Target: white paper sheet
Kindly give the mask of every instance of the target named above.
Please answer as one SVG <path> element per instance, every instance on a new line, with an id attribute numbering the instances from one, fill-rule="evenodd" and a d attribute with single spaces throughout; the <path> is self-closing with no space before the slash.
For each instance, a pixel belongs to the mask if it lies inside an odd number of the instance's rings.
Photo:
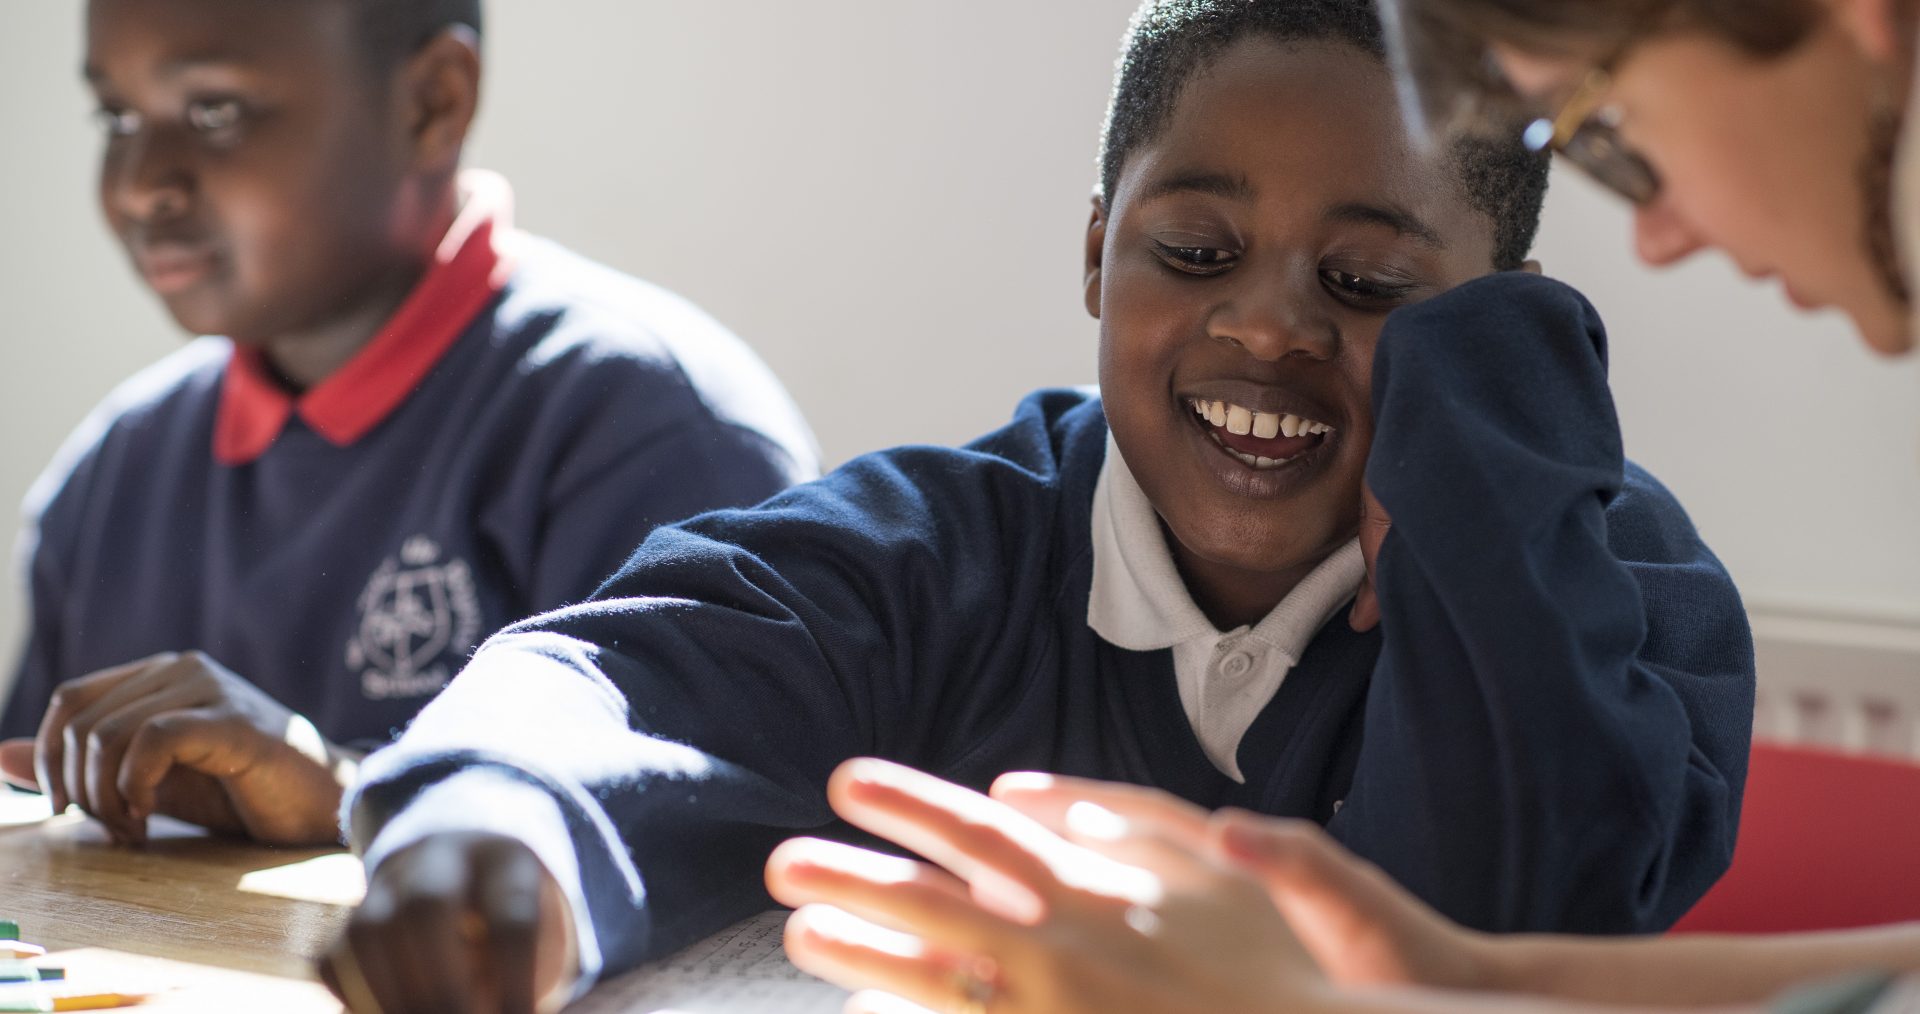
<path id="1" fill-rule="evenodd" d="M 0 827 L 20 826 L 40 823 L 49 819 L 52 815 L 48 797 L 39 794 L 17 791 L 5 785 L 0 785 Z"/>
<path id="2" fill-rule="evenodd" d="M 585 1000 L 569 1009 L 569 1014 L 610 1014 L 615 1011 L 636 1014 L 838 1014 L 849 993 L 801 972 L 788 961 L 781 946 L 786 910 L 755 916 L 675 955 L 599 985 Z"/>

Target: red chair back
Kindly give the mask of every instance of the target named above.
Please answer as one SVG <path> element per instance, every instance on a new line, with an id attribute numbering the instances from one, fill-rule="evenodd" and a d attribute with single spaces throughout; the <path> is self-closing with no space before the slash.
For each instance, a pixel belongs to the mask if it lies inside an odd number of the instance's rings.
<path id="1" fill-rule="evenodd" d="M 1753 749 L 1737 846 L 1730 871 L 1675 928 L 1675 932 L 1764 933 L 1846 928 L 1920 920 L 1920 766 L 1896 761 L 1758 743 Z"/>

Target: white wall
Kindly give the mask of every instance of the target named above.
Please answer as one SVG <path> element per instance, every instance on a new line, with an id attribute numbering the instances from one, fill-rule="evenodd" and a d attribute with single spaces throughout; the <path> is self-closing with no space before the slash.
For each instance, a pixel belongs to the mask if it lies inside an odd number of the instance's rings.
<path id="1" fill-rule="evenodd" d="M 831 461 L 898 441 L 961 441 L 1004 420 L 1019 394 L 1038 386 L 1092 380 L 1094 328 L 1079 306 L 1080 252 L 1098 127 L 1118 39 L 1133 0 L 829 0 L 727 4 L 581 0 L 491 4 L 490 90 L 472 161 L 505 171 L 516 185 L 521 224 L 696 298 L 751 341 L 782 375 L 815 425 Z M 1576 181 L 1559 182 L 1541 251 L 1551 270 L 1585 287 L 1611 321 L 1629 448 L 1679 492 L 1754 602 L 1920 621 L 1920 369 L 1871 362 L 1836 321 L 1799 319 L 1772 293 L 1753 293 L 1715 262 L 1656 277 L 1629 262 L 1624 213 Z M 0 501 L 16 502 L 61 437 L 114 380 L 175 346 L 173 327 L 137 286 L 98 225 L 90 197 L 95 144 L 80 83 L 79 2 L 7 3 L 0 33 L 0 126 L 11 143 L 0 165 L 0 291 L 11 339 L 0 345 Z M 11 644 L 17 595 L 0 596 L 0 649 Z"/>

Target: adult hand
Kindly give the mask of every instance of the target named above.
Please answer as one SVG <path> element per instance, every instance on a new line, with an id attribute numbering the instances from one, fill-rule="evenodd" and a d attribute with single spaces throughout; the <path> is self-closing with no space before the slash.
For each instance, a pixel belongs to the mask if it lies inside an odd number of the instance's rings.
<path id="1" fill-rule="evenodd" d="M 1381 619 L 1376 587 L 1377 563 L 1380 550 L 1391 527 L 1391 519 L 1369 486 L 1363 485 L 1362 516 L 1358 534 L 1365 562 L 1366 572 L 1350 614 L 1350 625 L 1355 631 L 1365 632 L 1377 627 Z"/>
<path id="2" fill-rule="evenodd" d="M 56 813 L 73 804 L 102 821 L 117 843 L 143 843 L 150 814 L 165 814 L 224 833 L 243 834 L 273 845 L 336 843 L 342 785 L 351 778 L 357 756 L 325 741 L 312 724 L 202 653 L 163 654 L 70 680 L 56 690 L 32 745 L 32 772 L 22 770 L 27 740 L 0 744 L 0 762 L 10 778 L 47 792 Z"/>
<path id="3" fill-rule="evenodd" d="M 1063 818 L 1091 848 L 1066 839 L 1004 803 L 881 760 L 855 760 L 842 765 L 830 781 L 828 796 L 838 814 L 933 861 L 926 864 L 809 838 L 789 841 L 776 850 L 767 867 L 767 886 L 781 902 L 802 907 L 788 920 L 787 953 L 801 967 L 849 988 L 861 990 L 849 1011 L 899 1010 L 895 997 L 935 1010 L 1030 1012 L 1292 1010 L 1325 985 L 1257 880 L 1092 804 L 1072 807 Z"/>
<path id="4" fill-rule="evenodd" d="M 1004 776 L 993 787 L 992 796 L 1078 841 L 1066 815 L 1075 804 L 1091 803 L 1121 816 L 1136 833 L 1153 833 L 1236 864 L 1260 881 L 1303 945 L 1330 979 L 1342 985 L 1422 985 L 1470 990 L 1489 984 L 1493 940 L 1453 924 L 1411 895 L 1376 867 L 1353 855 L 1312 822 L 1271 818 L 1235 809 L 1210 813 L 1163 791 L 1130 785 L 1023 773 Z"/>
<path id="5" fill-rule="evenodd" d="M 464 1014 L 525 1014 L 555 1007 L 567 972 L 567 912 L 562 890 L 531 850 L 515 839 L 490 833 L 462 832 L 430 836 L 391 855 L 371 872 L 365 899 L 349 920 L 346 932 L 319 961 L 320 976 L 351 1012 L 386 1014 L 460 1012 Z"/>

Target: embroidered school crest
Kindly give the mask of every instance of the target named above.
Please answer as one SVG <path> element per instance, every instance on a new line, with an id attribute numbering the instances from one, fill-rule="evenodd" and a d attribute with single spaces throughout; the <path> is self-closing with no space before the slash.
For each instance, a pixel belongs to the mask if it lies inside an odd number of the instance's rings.
<path id="1" fill-rule="evenodd" d="M 460 558 L 441 562 L 439 545 L 423 535 L 406 540 L 397 558 L 389 557 L 378 566 L 359 598 L 360 626 L 345 650 L 348 667 L 361 673 L 363 696 L 372 700 L 429 696 L 439 691 L 450 679 L 457 664 L 474 645 L 480 632 L 480 614 L 470 566 Z"/>

